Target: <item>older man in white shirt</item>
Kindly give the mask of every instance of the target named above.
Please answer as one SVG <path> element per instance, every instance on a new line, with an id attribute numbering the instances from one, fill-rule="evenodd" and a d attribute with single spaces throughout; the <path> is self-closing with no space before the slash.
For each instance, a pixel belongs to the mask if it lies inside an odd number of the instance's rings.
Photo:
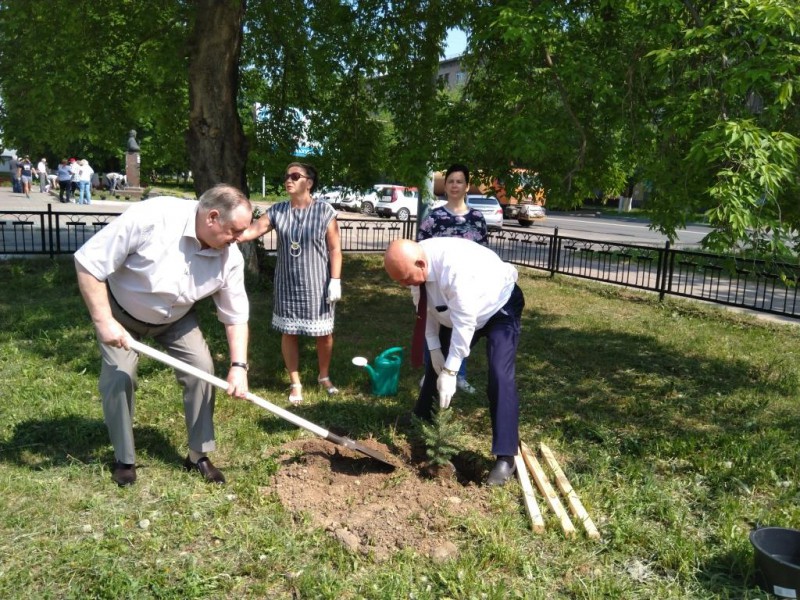
<path id="1" fill-rule="evenodd" d="M 42 157 L 37 165 L 37 173 L 39 178 L 40 188 L 40 193 L 46 193 L 50 190 L 48 189 L 49 183 L 48 176 L 47 163 L 46 158 Z"/>
<path id="2" fill-rule="evenodd" d="M 118 189 L 122 188 L 127 187 L 127 180 L 126 175 L 121 174 L 116 172 L 110 172 L 105 175 L 105 184 L 107 189 L 112 192 Z"/>
<path id="3" fill-rule="evenodd" d="M 411 288 L 413 297 L 418 306 L 424 296 L 426 304 L 425 337 L 431 356 L 414 411 L 418 417 L 431 420 L 434 397 L 438 390 L 440 408 L 447 408 L 456 390 L 456 378 L 462 360 L 469 355 L 471 347 L 482 337 L 486 337 L 486 350 L 489 369 L 487 388 L 493 432 L 492 453 L 498 458 L 487 479 L 488 485 L 504 485 L 514 472 L 514 458 L 519 444 L 519 402 L 515 378 L 515 365 L 524 297 L 516 283 L 518 274 L 515 267 L 502 261 L 493 251 L 470 240 L 455 238 L 434 238 L 418 242 L 397 239 L 389 245 L 384 258 L 385 269 L 392 279 Z"/>
<path id="4" fill-rule="evenodd" d="M 249 304 L 244 285 L 244 260 L 234 241 L 251 223 L 252 205 L 238 189 L 219 184 L 194 201 L 164 197 L 133 205 L 84 244 L 75 254 L 79 287 L 94 323 L 102 358 L 99 386 L 105 420 L 116 455 L 111 478 L 122 487 L 136 482 L 133 430 L 134 396 L 138 355 L 129 348 L 129 338 L 151 337 L 165 347 L 168 354 L 212 374 L 213 362 L 193 309 L 196 302 L 211 295 L 217 307 L 217 316 L 225 327 L 231 361 L 227 378 L 229 395 L 244 397 L 247 392 L 247 357 Z M 225 483 L 224 475 L 210 461 L 205 453 L 215 450 L 213 385 L 176 370 L 176 377 L 182 386 L 189 452 L 184 464 L 186 470 L 197 470 L 208 482 Z"/>

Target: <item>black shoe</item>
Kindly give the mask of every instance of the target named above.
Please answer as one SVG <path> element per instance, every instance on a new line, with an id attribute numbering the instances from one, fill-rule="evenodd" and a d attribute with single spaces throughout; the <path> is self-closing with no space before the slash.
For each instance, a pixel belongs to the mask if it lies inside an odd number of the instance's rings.
<path id="1" fill-rule="evenodd" d="M 113 463 L 112 474 L 112 480 L 118 484 L 121 487 L 132 485 L 137 479 L 135 464 L 127 464 L 116 461 Z"/>
<path id="2" fill-rule="evenodd" d="M 193 463 L 188 455 L 183 465 L 186 471 L 197 470 L 207 482 L 211 483 L 224 484 L 226 480 L 222 472 L 213 465 L 208 457 L 202 457 L 197 463 Z"/>
<path id="3" fill-rule="evenodd" d="M 514 457 L 510 456 L 498 456 L 495 465 L 491 470 L 485 483 L 490 486 L 502 486 L 514 475 L 516 468 L 514 462 Z"/>

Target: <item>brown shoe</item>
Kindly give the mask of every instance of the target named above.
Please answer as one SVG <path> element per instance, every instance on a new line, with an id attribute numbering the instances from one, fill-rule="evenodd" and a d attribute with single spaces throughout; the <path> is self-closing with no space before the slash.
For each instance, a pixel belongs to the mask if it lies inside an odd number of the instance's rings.
<path id="1" fill-rule="evenodd" d="M 121 487 L 132 485 L 137 479 L 135 464 L 128 464 L 115 461 L 112 468 L 112 480 Z"/>
<path id="2" fill-rule="evenodd" d="M 222 472 L 213 465 L 208 457 L 200 458 L 197 463 L 193 463 L 188 455 L 183 465 L 186 471 L 197 470 L 207 482 L 211 483 L 224 484 L 226 480 Z"/>

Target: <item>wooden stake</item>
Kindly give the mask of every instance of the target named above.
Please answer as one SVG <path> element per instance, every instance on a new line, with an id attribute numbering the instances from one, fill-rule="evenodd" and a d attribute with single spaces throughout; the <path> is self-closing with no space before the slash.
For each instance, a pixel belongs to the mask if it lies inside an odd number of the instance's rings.
<path id="1" fill-rule="evenodd" d="M 540 449 L 543 457 L 555 475 L 556 479 L 556 483 L 561 492 L 566 496 L 570 510 L 575 517 L 581 522 L 589 538 L 596 539 L 600 539 L 600 534 L 578 496 L 571 485 L 563 471 L 556 460 L 552 452 L 544 443 L 540 443 Z"/>
<path id="2" fill-rule="evenodd" d="M 536 533 L 544 533 L 544 522 L 537 502 L 534 495 L 534 492 L 523 461 L 518 453 L 514 458 L 519 481 L 523 491 L 523 500 L 527 511 L 531 520 L 532 530 Z"/>
<path id="3" fill-rule="evenodd" d="M 547 501 L 548 505 L 559 520 L 562 528 L 567 536 L 574 536 L 576 532 L 575 528 L 552 486 L 538 461 L 524 442 L 520 442 L 521 453 L 524 461 L 531 473 L 539 489 Z"/>

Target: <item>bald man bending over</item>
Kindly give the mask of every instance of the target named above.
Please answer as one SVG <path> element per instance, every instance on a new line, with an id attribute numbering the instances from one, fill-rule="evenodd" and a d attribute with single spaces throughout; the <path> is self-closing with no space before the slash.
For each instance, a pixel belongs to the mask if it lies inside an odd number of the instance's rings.
<path id="1" fill-rule="evenodd" d="M 438 390 L 440 408 L 447 408 L 456 390 L 456 378 L 462 360 L 469 355 L 471 347 L 482 337 L 486 337 L 486 351 L 489 370 L 487 392 L 493 431 L 492 452 L 497 458 L 487 480 L 487 485 L 504 485 L 515 471 L 513 458 L 519 445 L 519 403 L 515 378 L 515 364 L 524 298 L 516 283 L 518 275 L 515 267 L 502 261 L 493 251 L 470 240 L 455 238 L 432 238 L 419 242 L 404 239 L 392 241 L 384 256 L 385 270 L 394 281 L 410 287 L 415 304 L 419 302 L 421 285 L 425 288 L 427 303 L 425 337 L 431 356 L 414 411 L 422 419 L 431 420 L 435 395 Z"/>

